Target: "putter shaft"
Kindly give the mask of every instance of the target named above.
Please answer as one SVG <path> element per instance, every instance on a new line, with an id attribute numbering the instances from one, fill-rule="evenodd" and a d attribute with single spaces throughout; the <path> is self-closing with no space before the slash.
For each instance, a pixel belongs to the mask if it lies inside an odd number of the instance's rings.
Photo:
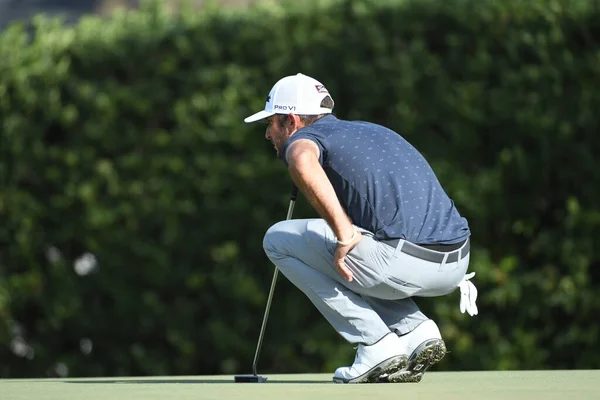
<path id="1" fill-rule="evenodd" d="M 260 352 L 268 318 L 273 296 L 278 276 L 278 269 L 279 268 L 275 267 L 270 290 L 267 302 L 259 337 L 252 368 L 254 376 L 257 376 L 257 365 Z M 292 216 L 295 203 L 297 196 L 298 190 L 295 185 L 292 189 L 290 202 L 287 215 L 286 220 L 290 220 Z"/>

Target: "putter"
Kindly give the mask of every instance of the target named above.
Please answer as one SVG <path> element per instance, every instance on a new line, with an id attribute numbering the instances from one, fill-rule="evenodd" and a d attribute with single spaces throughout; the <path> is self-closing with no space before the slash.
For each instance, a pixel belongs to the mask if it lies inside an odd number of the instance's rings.
<path id="1" fill-rule="evenodd" d="M 271 304 L 278 275 L 278 269 L 275 267 L 274 273 L 269 294 L 261 328 L 252 368 L 254 374 L 250 375 L 236 375 L 233 380 L 237 383 L 263 383 L 267 381 L 267 377 L 257 375 L 257 364 L 260 352 L 268 318 Z M 292 216 L 293 211 L 298 192 L 298 188 L 294 185 L 291 192 L 291 197 L 286 220 L 290 220 Z"/>

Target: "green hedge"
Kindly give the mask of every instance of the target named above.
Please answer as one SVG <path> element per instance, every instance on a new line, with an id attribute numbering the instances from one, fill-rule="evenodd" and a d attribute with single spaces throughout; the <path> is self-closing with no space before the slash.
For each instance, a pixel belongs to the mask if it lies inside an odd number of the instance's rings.
<path id="1" fill-rule="evenodd" d="M 250 369 L 273 270 L 261 247 L 263 234 L 271 224 L 286 217 L 290 181 L 258 125 L 245 125 L 241 119 L 263 106 L 266 93 L 278 78 L 301 71 L 326 83 L 335 100 L 338 117 L 371 120 L 390 126 L 416 145 L 431 162 L 443 184 L 469 222 L 473 233 L 472 270 L 477 272 L 480 314 L 475 319 L 459 313 L 457 293 L 439 299 L 418 299 L 424 310 L 437 320 L 451 352 L 438 368 L 450 370 L 491 369 L 599 368 L 600 256 L 597 165 L 600 98 L 596 85 L 600 71 L 600 12 L 593 1 L 450 0 L 360 1 L 346 0 L 256 7 L 245 13 L 214 8 L 174 16 L 155 6 L 106 19 L 88 18 L 69 28 L 56 21 L 36 19 L 31 36 L 15 25 L 0 35 L 0 360 L 0 377 L 248 373 Z M 329 372 L 352 361 L 354 351 L 327 324 L 298 289 L 280 277 L 259 365 L 261 372 Z M 295 218 L 316 216 L 303 198 L 299 198 Z M 96 269 L 89 273 L 76 259 L 95 257 Z"/>

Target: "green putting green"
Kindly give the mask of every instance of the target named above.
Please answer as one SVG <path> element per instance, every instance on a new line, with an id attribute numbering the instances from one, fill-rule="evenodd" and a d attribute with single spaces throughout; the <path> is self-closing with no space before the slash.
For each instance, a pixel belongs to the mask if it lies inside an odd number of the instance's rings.
<path id="1" fill-rule="evenodd" d="M 485 400 L 497 399 L 520 400 L 526 399 L 545 400 L 555 399 L 566 400 L 600 399 L 600 370 L 583 370 L 561 371 L 548 371 L 457 372 L 428 372 L 419 384 L 367 384 L 345 385 L 331 383 L 331 374 L 315 374 L 267 375 L 268 383 L 234 383 L 234 376 L 200 376 L 124 378 L 23 379 L 0 380 L 0 400 L 124 400 L 203 399 L 226 400 L 232 399 L 267 400 L 281 399 L 286 400 L 304 399 L 349 400 L 367 399 L 464 400 L 468 399 Z"/>

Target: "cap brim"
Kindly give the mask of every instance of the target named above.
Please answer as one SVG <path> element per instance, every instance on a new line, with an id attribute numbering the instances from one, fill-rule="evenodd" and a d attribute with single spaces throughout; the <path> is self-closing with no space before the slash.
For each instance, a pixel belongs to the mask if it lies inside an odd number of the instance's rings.
<path id="1" fill-rule="evenodd" d="M 244 119 L 244 122 L 249 123 L 255 122 L 269 117 L 275 114 L 274 112 L 270 112 L 266 111 L 263 110 L 248 117 Z"/>

